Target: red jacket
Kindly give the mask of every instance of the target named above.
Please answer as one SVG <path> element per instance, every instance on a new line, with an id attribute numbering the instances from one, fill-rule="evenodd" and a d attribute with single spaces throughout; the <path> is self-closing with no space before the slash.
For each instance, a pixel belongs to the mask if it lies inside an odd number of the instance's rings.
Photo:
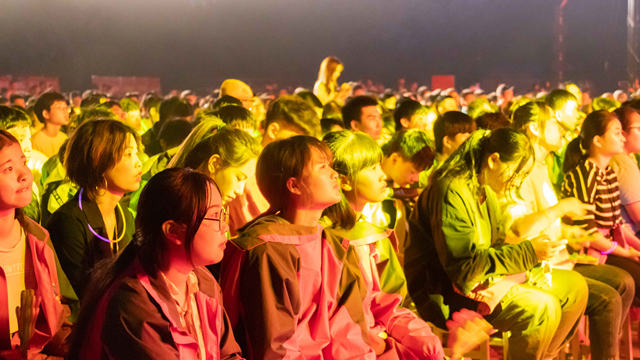
<path id="1" fill-rule="evenodd" d="M 60 289 L 56 267 L 57 259 L 46 230 L 32 220 L 26 217 L 23 226 L 26 235 L 25 288 L 34 289 L 36 296 L 41 299 L 40 307 L 34 333 L 29 344 L 28 352 L 31 357 L 40 352 L 60 329 L 64 319 L 63 307 L 60 301 Z M 0 268 L 0 289 L 5 300 L 7 295 L 5 272 Z M 9 339 L 8 314 L 2 317 L 6 319 L 6 325 L 1 326 L 4 339 Z M 11 348 L 19 346 L 20 342 L 17 332 L 11 338 Z M 7 350 L 9 342 L 3 341 L 2 347 Z"/>

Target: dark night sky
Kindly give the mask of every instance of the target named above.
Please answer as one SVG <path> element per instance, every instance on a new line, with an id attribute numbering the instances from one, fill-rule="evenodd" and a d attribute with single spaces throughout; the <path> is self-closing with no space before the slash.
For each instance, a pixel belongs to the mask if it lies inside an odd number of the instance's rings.
<path id="1" fill-rule="evenodd" d="M 165 89 L 173 87 L 203 89 L 217 86 L 225 77 L 238 77 L 254 84 L 272 80 L 285 84 L 312 86 L 321 58 L 336 54 L 346 65 L 341 80 L 372 79 L 392 86 L 398 77 L 427 84 L 432 74 L 455 73 L 458 87 L 481 81 L 485 83 L 501 80 L 530 84 L 530 79 L 544 79 L 552 77 L 553 10 L 561 0 L 203 0 L 3 0 L 0 5 L 0 74 L 59 75 L 64 90 L 90 87 L 90 75 L 160 76 Z M 626 56 L 626 0 L 569 0 L 566 10 L 567 32 L 567 77 L 576 80 L 591 80 L 601 87 L 612 87 L 625 76 Z"/>

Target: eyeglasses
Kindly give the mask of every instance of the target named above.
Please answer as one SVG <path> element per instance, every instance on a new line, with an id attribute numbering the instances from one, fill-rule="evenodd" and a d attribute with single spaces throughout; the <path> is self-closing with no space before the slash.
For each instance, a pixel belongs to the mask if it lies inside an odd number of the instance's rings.
<path id="1" fill-rule="evenodd" d="M 203 220 L 213 221 L 217 222 L 218 226 L 217 231 L 226 231 L 227 229 L 229 217 L 229 213 L 227 209 L 223 207 L 220 212 L 219 217 L 219 218 L 204 217 Z M 222 227 L 224 223 L 226 226 Z"/>

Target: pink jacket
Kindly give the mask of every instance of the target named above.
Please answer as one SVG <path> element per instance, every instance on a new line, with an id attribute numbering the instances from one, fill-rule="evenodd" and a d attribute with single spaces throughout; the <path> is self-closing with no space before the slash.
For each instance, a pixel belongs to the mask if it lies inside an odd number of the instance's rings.
<path id="1" fill-rule="evenodd" d="M 64 320 L 63 308 L 60 302 L 60 290 L 56 265 L 57 259 L 46 230 L 32 220 L 25 217 L 23 228 L 26 234 L 26 245 L 25 282 L 26 288 L 35 290 L 35 295 L 41 299 L 40 309 L 34 333 L 29 344 L 29 357 L 39 353 L 61 327 Z M 6 281 L 4 272 L 0 267 L 1 286 L 2 296 L 7 297 Z M 21 343 L 16 332 L 11 339 L 11 347 L 15 348 Z M 3 335 L 7 340 L 10 334 Z M 8 324 L 4 326 L 8 332 Z"/>
<path id="2" fill-rule="evenodd" d="M 362 307 L 363 286 L 352 261 L 344 261 L 348 255 L 344 249 L 327 240 L 321 228 L 295 225 L 275 216 L 261 219 L 242 232 L 239 238 L 233 239 L 227 248 L 221 268 L 221 284 L 232 325 L 248 359 L 376 359 L 375 355 L 368 342 L 367 333 Z"/>
<path id="3" fill-rule="evenodd" d="M 377 234 L 361 230 L 367 227 L 367 222 L 358 222 L 352 231 L 329 229 L 327 231 L 342 239 L 343 246 L 357 255 L 361 272 L 367 291 L 363 301 L 363 306 L 367 325 L 371 333 L 386 336 L 387 351 L 377 357 L 381 359 L 424 359 L 437 360 L 444 359 L 444 353 L 440 339 L 433 333 L 429 325 L 408 309 L 401 307 L 402 296 L 396 293 L 385 293 L 381 288 L 378 268 L 385 264 L 378 264 L 378 255 L 375 243 L 386 238 L 387 234 Z"/>

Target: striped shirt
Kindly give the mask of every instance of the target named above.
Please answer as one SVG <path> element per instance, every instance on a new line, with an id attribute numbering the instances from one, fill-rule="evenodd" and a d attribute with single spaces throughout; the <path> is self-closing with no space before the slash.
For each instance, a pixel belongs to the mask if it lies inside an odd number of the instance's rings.
<path id="1" fill-rule="evenodd" d="M 574 219 L 574 224 L 583 226 L 586 230 L 605 229 L 611 229 L 623 222 L 621 215 L 621 209 L 620 194 L 616 172 L 608 165 L 604 170 L 599 168 L 595 163 L 588 159 L 581 162 L 572 170 L 565 175 L 562 187 L 562 193 L 564 197 L 575 197 L 584 203 L 591 204 L 595 204 L 595 212 L 584 217 Z"/>

